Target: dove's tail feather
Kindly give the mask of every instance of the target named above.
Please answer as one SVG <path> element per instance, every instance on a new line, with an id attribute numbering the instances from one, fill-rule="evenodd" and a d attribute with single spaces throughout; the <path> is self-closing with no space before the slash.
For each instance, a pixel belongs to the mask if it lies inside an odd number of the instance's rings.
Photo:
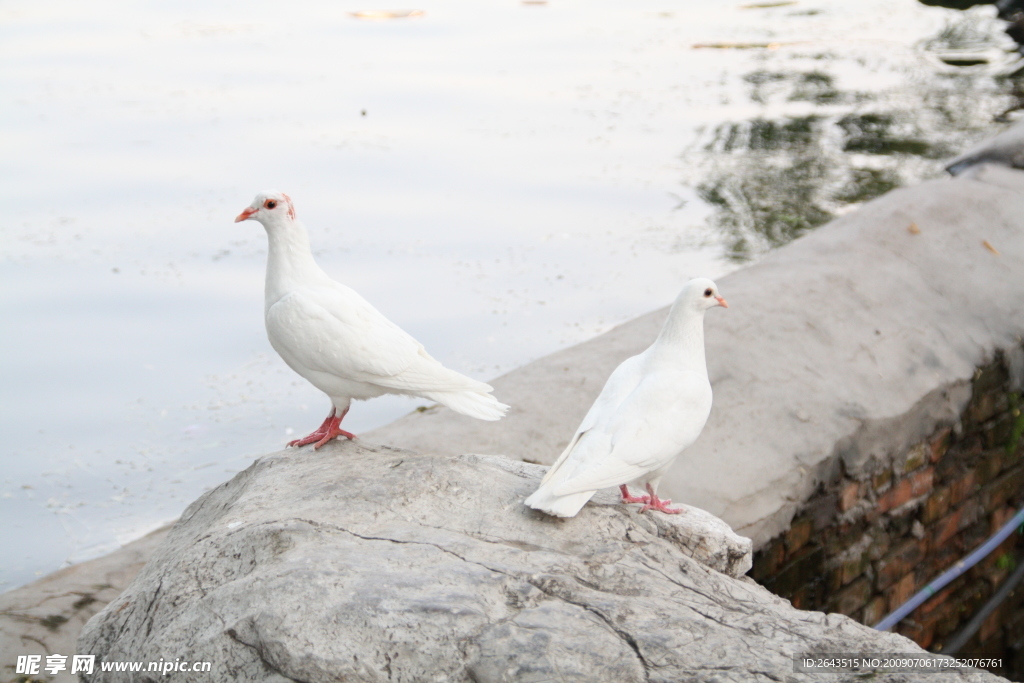
<path id="1" fill-rule="evenodd" d="M 510 407 L 501 403 L 489 393 L 473 391 L 453 391 L 451 392 L 438 392 L 420 393 L 423 397 L 446 406 L 456 412 L 472 417 L 489 421 L 495 421 L 501 419 Z"/>
<path id="2" fill-rule="evenodd" d="M 551 515 L 562 517 L 574 517 L 597 491 L 593 491 L 563 495 L 556 495 L 552 493 L 553 485 L 543 484 L 524 501 L 526 505 Z"/>
<path id="3" fill-rule="evenodd" d="M 577 447 L 583 433 L 577 433 L 543 478 L 537 490 L 524 501 L 525 505 L 552 515 L 562 517 L 574 517 L 597 491 L 586 491 L 563 495 L 554 494 L 554 490 L 565 482 L 572 474 L 572 467 L 567 465 L 569 455 Z"/>

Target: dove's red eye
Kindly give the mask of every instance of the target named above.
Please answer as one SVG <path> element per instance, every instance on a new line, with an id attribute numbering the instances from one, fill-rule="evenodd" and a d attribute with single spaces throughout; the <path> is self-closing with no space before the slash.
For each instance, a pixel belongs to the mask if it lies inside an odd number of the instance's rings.
<path id="1" fill-rule="evenodd" d="M 705 297 L 709 297 L 712 296 L 713 291 L 711 290 L 713 289 L 709 288 L 705 290 L 704 295 Z"/>
<path id="2" fill-rule="evenodd" d="M 277 206 L 277 202 L 274 200 L 267 200 L 264 205 L 266 209 L 273 209 Z"/>

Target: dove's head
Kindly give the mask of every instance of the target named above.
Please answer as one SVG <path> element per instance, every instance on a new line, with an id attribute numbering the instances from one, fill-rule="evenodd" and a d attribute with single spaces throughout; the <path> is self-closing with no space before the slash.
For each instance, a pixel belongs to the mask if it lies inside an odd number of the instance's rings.
<path id="1" fill-rule="evenodd" d="M 705 278 L 696 278 L 687 282 L 677 300 L 701 312 L 716 306 L 728 307 L 728 303 L 720 294 L 717 286 L 712 280 Z"/>
<path id="2" fill-rule="evenodd" d="M 296 215 L 293 203 L 289 196 L 282 192 L 269 190 L 261 192 L 256 196 L 251 205 L 244 210 L 236 217 L 235 222 L 239 222 L 250 219 L 259 221 L 268 229 L 277 225 L 287 224 L 295 220 Z"/>

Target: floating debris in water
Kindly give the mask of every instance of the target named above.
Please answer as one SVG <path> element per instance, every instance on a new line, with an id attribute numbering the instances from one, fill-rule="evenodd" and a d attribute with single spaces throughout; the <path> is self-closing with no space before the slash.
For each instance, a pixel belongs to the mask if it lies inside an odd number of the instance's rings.
<path id="1" fill-rule="evenodd" d="M 381 20 L 405 18 L 416 17 L 425 15 L 425 11 L 421 10 L 367 10 L 363 11 L 358 11 L 349 13 L 354 17 L 359 19 L 374 20 Z"/>
<path id="2" fill-rule="evenodd" d="M 692 45 L 692 49 L 765 49 L 773 51 L 778 49 L 783 46 L 797 45 L 805 43 L 808 41 L 793 41 L 789 42 L 728 42 L 700 43 Z"/>
<path id="3" fill-rule="evenodd" d="M 757 9 L 772 8 L 784 6 L 788 6 L 798 4 L 795 0 L 781 0 L 777 1 L 752 3 L 740 5 L 740 9 Z"/>

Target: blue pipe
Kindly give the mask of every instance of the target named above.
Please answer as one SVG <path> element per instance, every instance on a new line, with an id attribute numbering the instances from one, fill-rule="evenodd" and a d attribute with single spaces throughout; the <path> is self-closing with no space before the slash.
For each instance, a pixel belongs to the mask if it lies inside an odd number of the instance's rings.
<path id="1" fill-rule="evenodd" d="M 875 630 L 886 631 L 892 628 L 911 612 L 944 587 L 986 557 L 1019 527 L 1024 523 L 1024 507 L 994 535 L 965 558 L 960 561 L 922 589 L 909 600 L 891 612 L 873 627 Z"/>

